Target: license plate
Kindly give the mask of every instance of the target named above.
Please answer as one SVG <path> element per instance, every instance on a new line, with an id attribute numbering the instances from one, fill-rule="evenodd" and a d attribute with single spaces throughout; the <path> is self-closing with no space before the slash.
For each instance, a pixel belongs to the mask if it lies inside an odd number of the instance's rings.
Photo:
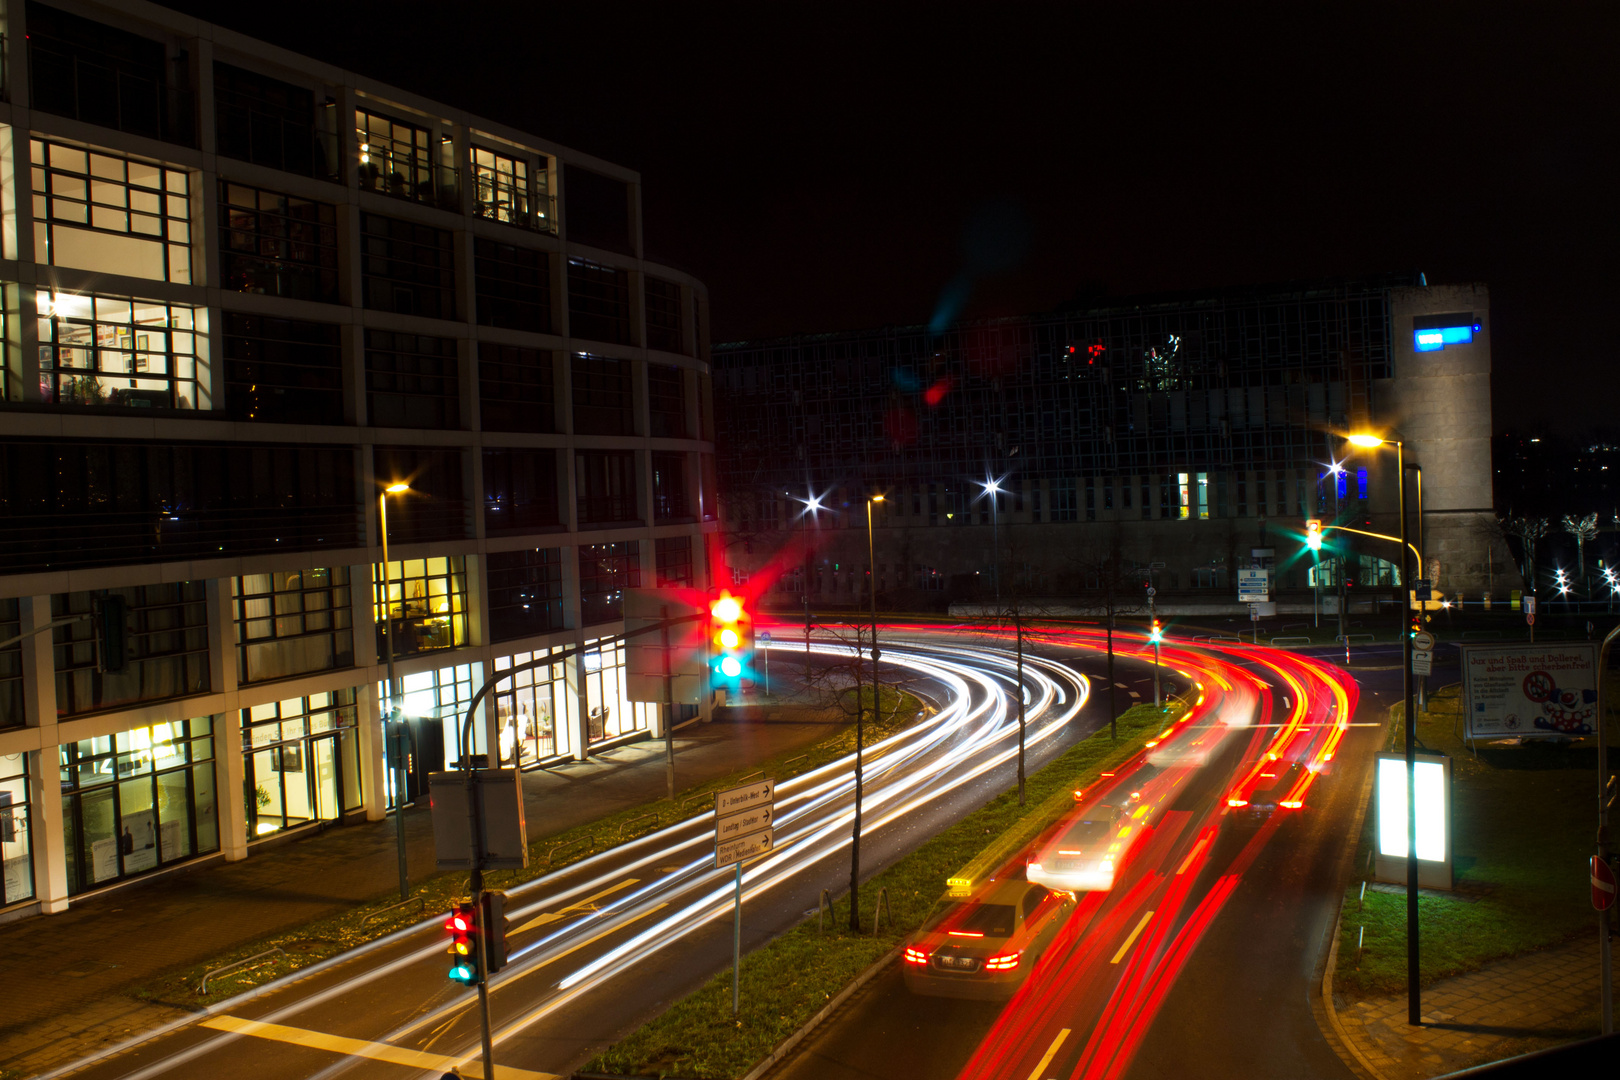
<path id="1" fill-rule="evenodd" d="M 979 968 L 980 962 L 977 958 L 944 955 L 934 957 L 935 965 L 943 969 L 959 971 L 974 971 Z"/>

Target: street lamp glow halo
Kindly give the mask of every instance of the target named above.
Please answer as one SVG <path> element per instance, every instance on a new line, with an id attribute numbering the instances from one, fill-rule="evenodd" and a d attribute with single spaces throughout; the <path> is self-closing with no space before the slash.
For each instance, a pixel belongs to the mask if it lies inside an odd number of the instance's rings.
<path id="1" fill-rule="evenodd" d="M 871 502 L 881 503 L 885 501 L 885 496 L 882 494 L 878 494 L 871 496 Z"/>
<path id="2" fill-rule="evenodd" d="M 1352 445 L 1362 448 L 1370 449 L 1382 446 L 1386 441 L 1383 437 L 1369 433 L 1353 433 L 1346 436 L 1347 441 Z"/>
<path id="3" fill-rule="evenodd" d="M 390 494 L 398 494 L 410 491 L 409 485 L 405 483 L 395 483 L 385 487 L 385 493 Z"/>

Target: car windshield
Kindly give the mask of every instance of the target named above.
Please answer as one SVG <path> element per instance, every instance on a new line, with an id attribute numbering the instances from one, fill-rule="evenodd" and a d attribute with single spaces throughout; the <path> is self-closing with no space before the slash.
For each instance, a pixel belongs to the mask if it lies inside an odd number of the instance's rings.
<path id="1" fill-rule="evenodd" d="M 945 933 L 965 937 L 1006 937 L 1012 934 L 1015 921 L 1015 909 L 1013 905 L 942 901 L 923 928 L 927 932 Z"/>

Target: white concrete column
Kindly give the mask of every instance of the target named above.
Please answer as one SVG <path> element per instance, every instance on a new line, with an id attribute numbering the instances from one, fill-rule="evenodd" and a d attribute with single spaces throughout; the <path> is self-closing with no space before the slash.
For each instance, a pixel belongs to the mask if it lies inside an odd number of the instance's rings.
<path id="1" fill-rule="evenodd" d="M 227 861 L 238 861 L 248 857 L 248 840 L 246 810 L 245 762 L 240 711 L 227 711 L 214 719 L 215 771 L 216 797 L 221 848 Z"/>
<path id="2" fill-rule="evenodd" d="M 35 892 L 44 913 L 61 913 L 69 908 L 63 806 L 59 778 L 59 737 L 57 722 L 53 642 L 51 632 L 29 634 L 52 622 L 50 595 L 23 597 L 19 600 L 20 632 L 29 635 L 21 642 L 24 683 L 24 706 L 27 725 L 39 729 L 41 749 L 28 755 Z"/>
<path id="3" fill-rule="evenodd" d="M 362 803 L 367 821 L 379 821 L 387 817 L 386 751 L 381 722 L 377 684 L 375 679 L 368 678 L 357 690 L 357 720 L 359 739 L 359 764 Z"/>

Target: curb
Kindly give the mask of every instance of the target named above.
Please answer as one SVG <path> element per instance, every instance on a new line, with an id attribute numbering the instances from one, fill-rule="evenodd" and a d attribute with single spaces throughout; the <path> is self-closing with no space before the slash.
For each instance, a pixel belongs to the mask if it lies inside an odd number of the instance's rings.
<path id="1" fill-rule="evenodd" d="M 1349 1036 L 1334 1004 L 1333 984 L 1339 948 L 1345 901 L 1343 896 L 1347 884 L 1339 889 L 1339 911 L 1334 922 L 1320 990 L 1322 1007 L 1328 1019 L 1333 1034 L 1351 1055 L 1366 1074 L 1377 1080 L 1390 1080 L 1387 1076 L 1373 1066 Z M 1370 797 L 1375 777 L 1375 769 L 1369 769 L 1368 776 L 1358 797 L 1358 808 L 1351 833 L 1352 841 L 1347 859 L 1353 862 L 1355 853 L 1355 844 L 1359 842 L 1370 803 Z"/>
<path id="2" fill-rule="evenodd" d="M 820 1024 L 858 990 L 878 974 L 898 959 L 902 946 L 897 946 L 854 979 L 807 1022 L 785 1039 L 763 1060 L 741 1078 L 741 1080 L 758 1080 L 784 1059 Z"/>

